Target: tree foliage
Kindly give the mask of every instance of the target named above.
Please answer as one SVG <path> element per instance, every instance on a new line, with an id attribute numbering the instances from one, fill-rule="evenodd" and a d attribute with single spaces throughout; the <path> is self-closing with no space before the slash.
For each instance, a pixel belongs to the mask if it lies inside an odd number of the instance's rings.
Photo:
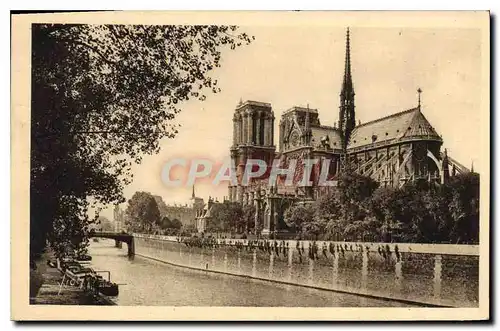
<path id="1" fill-rule="evenodd" d="M 115 230 L 115 228 L 113 224 L 108 218 L 103 216 L 99 216 L 97 221 L 98 225 L 98 229 L 105 232 L 110 232 Z"/>
<path id="2" fill-rule="evenodd" d="M 327 220 L 324 233 L 326 238 L 340 240 L 417 242 L 424 243 L 479 243 L 479 175 L 475 173 L 468 173 L 452 177 L 446 185 L 438 186 L 431 186 L 426 183 L 408 184 L 401 188 L 389 188 L 381 187 L 374 190 L 376 186 L 371 184 L 369 179 L 364 180 L 359 177 L 354 182 L 351 177 L 343 177 L 338 191 L 333 191 L 317 200 L 313 206 L 316 210 L 315 220 L 311 221 L 312 226 L 323 218 Z M 361 182 L 367 183 L 368 189 L 362 187 Z"/>
<path id="3" fill-rule="evenodd" d="M 308 206 L 296 205 L 285 212 L 285 219 L 288 225 L 295 228 L 305 237 L 354 241 L 385 241 L 435 243 L 479 243 L 479 175 L 475 173 L 468 173 L 452 177 L 446 185 L 434 186 L 423 183 L 408 184 L 401 188 L 392 188 L 378 187 L 371 179 L 357 175 L 348 175 L 340 178 L 338 189 L 332 190 Z"/>
<path id="4" fill-rule="evenodd" d="M 171 224 L 171 228 L 178 230 L 180 230 L 182 227 L 182 222 L 176 218 L 172 220 Z"/>
<path id="5" fill-rule="evenodd" d="M 243 206 L 242 211 L 242 217 L 240 227 L 240 232 L 248 233 L 257 231 L 259 234 L 262 229 L 261 228 L 255 229 L 255 220 L 256 208 L 254 204 L 247 204 Z M 259 222 L 258 226 L 261 227 L 261 225 Z"/>
<path id="6" fill-rule="evenodd" d="M 125 224 L 129 232 L 150 233 L 160 227 L 161 222 L 160 213 L 155 199 L 149 192 L 136 192 L 128 202 L 125 212 Z"/>
<path id="7" fill-rule="evenodd" d="M 57 248 L 58 242 L 68 241 L 67 235 L 84 240 L 88 226 L 98 217 L 89 217 L 89 210 L 105 205 L 124 202 L 121 190 L 132 181 L 131 166 L 142 161 L 143 155 L 157 153 L 162 139 L 175 137 L 179 129 L 173 122 L 184 101 L 195 98 L 203 101 L 208 93 L 220 92 L 217 80 L 212 78 L 212 71 L 220 66 L 224 48 L 233 49 L 251 41 L 250 37 L 233 26 L 177 26 L 34 24 L 32 28 L 32 93 L 31 116 L 31 230 L 30 251 L 33 258 L 42 251 L 48 239 Z"/>
<path id="8" fill-rule="evenodd" d="M 298 204 L 289 208 L 285 211 L 284 220 L 287 226 L 299 233 L 303 232 L 305 226 L 312 226 L 314 219 L 314 210 L 310 204 Z"/>
<path id="9" fill-rule="evenodd" d="M 220 203 L 216 203 L 212 205 L 211 213 L 210 214 L 211 218 L 207 225 L 207 232 L 228 232 L 235 231 L 239 228 L 241 228 L 243 214 L 241 205 L 239 203 L 227 201 Z"/>

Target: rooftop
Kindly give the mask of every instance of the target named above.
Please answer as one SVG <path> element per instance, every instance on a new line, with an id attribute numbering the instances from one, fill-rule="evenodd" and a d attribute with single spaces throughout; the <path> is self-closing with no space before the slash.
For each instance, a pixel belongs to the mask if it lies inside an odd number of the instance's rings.
<path id="1" fill-rule="evenodd" d="M 419 107 L 400 112 L 384 117 L 356 126 L 351 136 L 348 148 L 350 149 L 372 144 L 394 140 L 400 140 L 419 137 L 435 140 L 442 140 L 441 138 L 422 113 Z"/>
<path id="2" fill-rule="evenodd" d="M 246 101 L 241 103 L 237 105 L 236 109 L 239 109 L 244 107 L 245 106 L 250 105 L 262 107 L 269 108 L 271 108 L 271 104 L 269 103 L 256 101 L 248 100 Z"/>
<path id="3" fill-rule="evenodd" d="M 289 113 L 295 111 L 305 112 L 314 113 L 318 113 L 318 110 L 316 109 L 309 108 L 297 106 L 294 106 L 289 109 L 283 112 L 283 114 Z"/>

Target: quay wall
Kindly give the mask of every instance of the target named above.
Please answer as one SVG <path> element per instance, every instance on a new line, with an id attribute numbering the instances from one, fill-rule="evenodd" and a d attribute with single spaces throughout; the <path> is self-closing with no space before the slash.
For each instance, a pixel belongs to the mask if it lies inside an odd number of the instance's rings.
<path id="1" fill-rule="evenodd" d="M 350 293 L 431 305 L 461 307 L 477 307 L 479 299 L 479 245 L 417 244 L 333 242 L 317 241 L 317 257 L 309 257 L 309 241 L 300 241 L 301 247 L 297 250 L 295 240 L 282 241 L 277 239 L 278 248 L 274 248 L 274 240 L 269 240 L 273 249 L 252 248 L 248 246 L 249 241 L 242 239 L 218 239 L 216 247 L 190 247 L 178 241 L 177 237 L 152 235 L 134 234 L 136 254 L 182 266 L 288 283 Z M 335 246 L 332 254 L 328 248 L 331 242 Z M 323 251 L 324 243 L 327 249 Z"/>

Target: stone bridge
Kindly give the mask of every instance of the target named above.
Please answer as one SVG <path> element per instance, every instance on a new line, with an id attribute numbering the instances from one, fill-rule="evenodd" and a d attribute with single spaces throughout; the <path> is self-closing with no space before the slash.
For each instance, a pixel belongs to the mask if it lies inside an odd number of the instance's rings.
<path id="1" fill-rule="evenodd" d="M 95 232 L 91 232 L 90 237 L 99 238 L 103 238 L 114 239 L 115 241 L 115 245 L 116 247 L 120 247 L 123 242 L 127 244 L 128 249 L 127 254 L 129 258 L 134 257 L 135 253 L 135 247 L 134 238 L 132 234 L 130 234 L 122 232 L 107 232 L 97 231 Z"/>

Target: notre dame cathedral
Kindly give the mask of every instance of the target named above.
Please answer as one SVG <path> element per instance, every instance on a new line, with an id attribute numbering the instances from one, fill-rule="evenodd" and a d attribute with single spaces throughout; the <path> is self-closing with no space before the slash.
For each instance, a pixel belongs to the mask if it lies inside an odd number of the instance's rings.
<path id="1" fill-rule="evenodd" d="M 418 103 L 416 107 L 365 123 L 356 125 L 355 94 L 351 71 L 349 30 L 347 29 L 345 63 L 345 68 L 340 96 L 339 121 L 332 127 L 321 124 L 318 111 L 312 108 L 294 107 L 283 112 L 279 124 L 278 152 L 274 143 L 274 113 L 270 103 L 252 101 L 240 102 L 235 110 L 233 120 L 233 142 L 230 148 L 231 158 L 235 162 L 238 181 L 240 184 L 247 159 L 262 159 L 269 165 L 275 160 L 279 160 L 281 167 L 285 167 L 293 158 L 297 160 L 296 178 L 301 177 L 303 170 L 300 160 L 307 159 L 329 160 L 328 178 L 334 179 L 344 171 L 350 171 L 371 177 L 383 186 L 401 187 L 409 182 L 423 180 L 440 184 L 455 174 L 470 171 L 441 151 L 443 140 L 423 114 L 420 105 L 420 88 Z M 286 227 L 283 220 L 284 211 L 292 204 L 299 202 L 305 203 L 317 199 L 324 191 L 333 188 L 316 185 L 323 162 L 319 162 L 312 170 L 311 175 L 312 186 L 302 186 L 295 180 L 296 185 L 285 186 L 279 177 L 276 186 L 269 186 L 267 178 L 269 173 L 251 182 L 248 186 L 238 185 L 229 187 L 229 201 L 256 205 L 255 228 L 260 229 L 263 236 L 278 232 Z"/>

